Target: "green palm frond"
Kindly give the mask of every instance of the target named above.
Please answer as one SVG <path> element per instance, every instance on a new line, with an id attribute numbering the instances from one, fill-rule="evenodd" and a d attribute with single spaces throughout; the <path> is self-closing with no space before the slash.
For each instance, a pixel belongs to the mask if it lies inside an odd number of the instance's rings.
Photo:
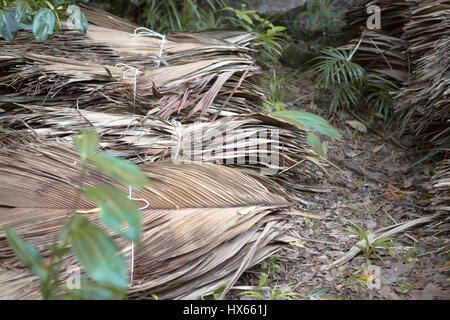
<path id="1" fill-rule="evenodd" d="M 398 90 L 398 86 L 394 83 L 384 78 L 374 74 L 369 74 L 366 79 L 365 102 L 371 105 L 375 113 L 382 115 L 385 121 L 392 118 L 395 112 L 395 99 L 392 97 L 391 92 Z"/>
<path id="2" fill-rule="evenodd" d="M 319 85 L 325 89 L 329 89 L 336 85 L 359 84 L 363 82 L 366 73 L 364 69 L 359 65 L 351 61 L 352 56 L 350 52 L 333 48 L 321 50 L 321 55 L 310 61 L 315 63 L 312 69 L 315 74 L 319 76 Z"/>
<path id="3" fill-rule="evenodd" d="M 361 96 L 361 87 L 358 85 L 356 85 L 349 83 L 338 86 L 334 86 L 332 92 L 332 99 L 330 109 L 331 113 L 333 114 L 337 111 L 338 107 L 350 108 L 357 105 L 360 100 Z"/>

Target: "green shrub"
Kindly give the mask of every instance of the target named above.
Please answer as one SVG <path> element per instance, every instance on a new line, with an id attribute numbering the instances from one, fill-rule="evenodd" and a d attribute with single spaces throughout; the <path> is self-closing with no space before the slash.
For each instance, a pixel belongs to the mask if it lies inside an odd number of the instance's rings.
<path id="1" fill-rule="evenodd" d="M 61 28 L 61 20 L 69 18 L 77 30 L 82 33 L 86 32 L 88 28 L 88 23 L 86 17 L 75 4 L 77 1 L 55 0 L 19 0 L 15 1 L 5 0 L 1 0 L 0 5 L 0 35 L 8 41 L 8 43 L 12 44 L 17 34 L 18 30 L 22 29 L 32 31 L 37 42 L 42 42 L 55 32 L 59 32 Z M 77 2 L 89 2 L 87 0 Z"/>

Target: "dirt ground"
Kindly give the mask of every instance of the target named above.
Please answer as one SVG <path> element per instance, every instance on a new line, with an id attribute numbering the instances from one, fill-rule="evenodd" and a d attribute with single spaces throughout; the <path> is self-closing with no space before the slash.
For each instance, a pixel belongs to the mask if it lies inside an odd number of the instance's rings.
<path id="1" fill-rule="evenodd" d="M 248 291 L 258 292 L 268 299 L 310 299 L 314 300 L 331 299 L 449 299 L 450 277 L 448 218 L 442 218 L 427 224 L 419 225 L 393 236 L 396 243 L 391 249 L 378 249 L 379 258 L 370 253 L 368 262 L 365 253 L 361 252 L 354 258 L 340 266 L 328 268 L 329 264 L 341 257 L 362 238 L 345 229 L 353 226 L 348 221 L 361 226 L 367 233 L 400 223 L 433 214 L 427 208 L 431 196 L 426 186 L 432 175 L 433 163 L 429 162 L 411 168 L 412 164 L 424 156 L 411 149 L 404 149 L 388 139 L 388 132 L 381 136 L 369 129 L 366 133 L 357 131 L 345 122 L 355 120 L 354 116 L 342 111 L 331 122 L 344 135 L 342 141 L 324 139 L 327 156 L 339 169 L 331 166 L 327 168 L 336 181 L 333 185 L 324 179 L 315 185 L 323 188 L 324 192 L 302 192 L 295 194 L 299 198 L 297 209 L 301 212 L 318 218 L 298 217 L 298 233 L 303 241 L 287 248 L 274 257 L 246 272 L 226 298 L 257 299 L 241 293 Z M 307 75 L 299 73 L 293 81 L 296 86 L 287 107 L 316 113 L 325 117 L 326 102 L 317 102 L 317 96 Z M 411 146 L 412 137 L 405 137 L 399 142 Z M 259 283 L 264 273 L 268 274 L 267 281 Z M 293 71 L 286 68 L 285 73 Z"/>

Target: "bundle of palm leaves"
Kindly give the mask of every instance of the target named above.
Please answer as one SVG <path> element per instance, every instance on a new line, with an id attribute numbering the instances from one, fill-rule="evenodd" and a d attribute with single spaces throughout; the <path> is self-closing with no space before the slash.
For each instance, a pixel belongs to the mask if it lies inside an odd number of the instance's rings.
<path id="1" fill-rule="evenodd" d="M 186 32 L 167 36 L 166 40 L 100 11 L 83 7 L 90 23 L 86 36 L 65 27 L 59 36 L 38 44 L 30 41 L 31 35 L 21 31 L 12 46 L 0 45 L 0 108 L 6 110 L 0 118 L 1 125 L 13 131 L 16 135 L 1 135 L 0 143 L 0 298 L 39 299 L 39 280 L 28 274 L 7 243 L 2 227 L 9 226 L 43 253 L 44 259 L 50 259 L 49 245 L 56 241 L 63 222 L 74 210 L 88 218 L 98 226 L 102 226 L 96 205 L 83 198 L 74 205 L 80 174 L 79 156 L 72 150 L 70 135 L 87 127 L 100 133 L 102 149 L 139 164 L 152 182 L 151 186 L 132 195 L 145 200 L 151 205 L 142 211 L 143 225 L 142 246 L 138 247 L 134 256 L 133 281 L 129 287 L 129 297 L 140 299 L 156 293 L 162 299 L 200 298 L 227 283 L 226 292 L 246 269 L 271 255 L 288 242 L 296 241 L 294 212 L 281 185 L 299 189 L 302 177 L 313 177 L 324 167 L 305 142 L 307 131 L 281 120 L 258 114 L 265 97 L 258 80 L 259 69 L 251 56 L 253 33 L 226 31 Z M 97 173 L 89 173 L 85 180 L 88 186 L 101 182 L 120 187 L 110 179 Z M 123 239 L 115 237 L 125 257 L 131 261 L 131 245 Z M 74 257 L 65 256 L 63 268 L 76 264 Z M 268 178 L 260 173 L 269 169 L 277 175 Z M 180 160 L 177 166 L 170 160 Z"/>
<path id="2" fill-rule="evenodd" d="M 408 79 L 408 61 L 405 52 L 407 48 L 407 43 L 402 37 L 404 26 L 408 18 L 408 11 L 413 2 L 382 0 L 361 0 L 355 4 L 346 14 L 346 25 L 348 30 L 358 35 L 357 38 L 353 40 L 347 45 L 342 48 L 356 51 L 352 60 L 362 66 L 367 70 L 377 75 L 394 81 L 403 82 Z M 368 8 L 372 6 L 380 7 L 381 29 L 367 30 L 367 24 L 370 16 L 373 16 L 375 12 L 368 12 Z"/>
<path id="3" fill-rule="evenodd" d="M 448 142 L 450 138 L 450 92 L 449 88 L 450 82 L 450 1 L 441 0 L 421 1 L 416 9 L 411 10 L 411 20 L 406 24 L 404 36 L 409 42 L 408 56 L 411 62 L 411 76 L 408 81 L 407 87 L 400 91 L 398 95 L 398 110 L 407 112 L 408 125 L 412 127 L 416 134 L 435 145 L 441 145 Z"/>
<path id="4" fill-rule="evenodd" d="M 395 1 L 389 0 L 361 0 L 353 4 L 351 9 L 347 11 L 345 17 L 347 30 L 357 33 L 359 32 L 361 27 L 365 28 L 367 25 L 367 19 L 375 12 L 368 12 L 368 6 L 378 6 L 381 10 L 381 27 L 380 32 L 393 37 L 400 38 L 403 34 L 403 29 L 405 24 L 409 18 L 409 8 L 412 7 L 417 0 L 411 1 L 407 1 L 399 0 Z"/>
<path id="5" fill-rule="evenodd" d="M 445 159 L 447 160 L 442 161 L 436 169 L 435 174 L 432 180 L 432 184 L 431 188 L 435 196 L 432 201 L 433 210 L 437 212 L 445 212 L 450 213 L 450 159 Z"/>
<path id="6" fill-rule="evenodd" d="M 241 172 L 222 166 L 210 164 L 187 164 L 178 166 L 168 162 L 140 165 L 152 182 L 151 187 L 135 192 L 134 197 L 148 200 L 149 207 L 142 210 L 143 224 L 142 246 L 136 247 L 134 258 L 134 280 L 128 288 L 132 298 L 144 298 L 152 293 L 166 299 L 178 299 L 197 298 L 210 293 L 225 283 L 229 288 L 243 271 L 280 249 L 283 243 L 295 241 L 294 232 L 295 221 L 291 218 L 291 204 L 278 194 L 271 191 L 262 183 Z M 33 244 L 42 252 L 44 259 L 50 257 L 49 247 L 57 238 L 63 222 L 73 210 L 88 217 L 95 225 L 102 226 L 95 204 L 84 198 L 74 202 L 80 175 L 79 157 L 75 151 L 62 143 L 29 143 L 22 145 L 10 142 L 4 142 L 0 152 L 0 173 L 2 180 L 0 191 L 0 298 L 17 299 L 39 298 L 39 280 L 33 276 L 27 277 L 23 266 L 7 244 L 3 230 L 4 225 L 12 227 L 27 241 Z M 102 182 L 121 187 L 101 174 L 91 172 L 85 179 L 87 186 Z M 124 238 L 115 237 L 126 259 L 131 260 L 131 246 Z M 67 254 L 62 265 L 64 269 L 76 264 L 75 259 Z M 66 275 L 62 274 L 61 282 L 65 280 Z"/>
<path id="7" fill-rule="evenodd" d="M 405 53 L 408 43 L 404 40 L 378 31 L 370 30 L 363 30 L 360 35 L 360 38 L 352 40 L 349 44 L 340 48 L 347 50 L 355 50 L 352 61 L 364 67 L 366 71 L 389 80 L 399 82 L 403 82 L 407 80 L 409 75 L 408 70 L 408 64 L 407 57 Z"/>
<path id="8" fill-rule="evenodd" d="M 273 175 L 272 179 L 294 190 L 299 181 L 316 176 L 318 170 L 327 175 L 322 163 L 306 143 L 307 131 L 282 120 L 259 114 L 228 117 L 224 117 L 212 122 L 199 122 L 188 124 L 172 122 L 153 116 L 144 116 L 121 112 L 111 113 L 75 109 L 58 106 L 43 106 L 28 104 L 18 104 L 15 109 L 2 117 L 2 125 L 22 135 L 34 134 L 41 139 L 65 138 L 71 142 L 71 135 L 84 129 L 93 129 L 102 136 L 102 146 L 117 156 L 129 159 L 136 163 L 170 160 L 185 163 L 207 162 L 236 167 L 249 173 Z M 108 106 L 99 108 L 107 110 Z"/>
<path id="9" fill-rule="evenodd" d="M 435 146 L 447 143 L 450 138 L 450 93 L 448 89 L 450 82 L 449 74 L 450 30 L 450 0 L 396 1 L 378 0 L 374 1 L 362 0 L 347 14 L 347 22 L 352 30 L 361 27 L 365 28 L 369 15 L 366 10 L 371 5 L 375 5 L 381 8 L 381 30 L 363 31 L 358 39 L 353 40 L 351 45 L 345 48 L 357 48 L 353 60 L 368 70 L 383 77 L 395 80 L 402 84 L 402 88 L 395 94 L 396 102 L 396 110 L 399 114 L 406 115 L 403 121 L 404 127 L 409 129 L 422 138 Z"/>
<path id="10" fill-rule="evenodd" d="M 119 19 L 111 21 L 97 14 L 89 16 L 97 25 L 92 24 L 84 35 L 64 24 L 60 35 L 51 37 L 44 43 L 30 42 L 31 33 L 21 31 L 12 46 L 7 46 L 5 40 L 0 40 L 1 98 L 0 107 L 7 110 L 11 102 L 23 102 L 25 96 L 31 101 L 42 103 L 63 101 L 73 107 L 88 108 L 103 102 L 114 102 L 119 108 L 132 104 L 132 111 L 142 114 L 154 114 L 166 119 L 173 118 L 183 121 L 198 115 L 226 115 L 261 111 L 264 94 L 257 76 L 260 70 L 250 55 L 254 50 L 249 47 L 250 42 L 255 39 L 255 35 L 247 32 L 229 31 L 184 32 L 165 36 L 137 27 L 130 33 L 131 25 Z M 98 25 L 103 23 L 113 28 Z"/>

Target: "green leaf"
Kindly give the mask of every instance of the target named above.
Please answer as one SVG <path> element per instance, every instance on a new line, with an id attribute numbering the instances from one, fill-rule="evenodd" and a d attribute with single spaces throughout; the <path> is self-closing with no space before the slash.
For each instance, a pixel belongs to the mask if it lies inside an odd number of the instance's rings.
<path id="1" fill-rule="evenodd" d="M 114 187 L 107 185 L 101 185 L 87 188 L 85 192 L 87 198 L 95 203 L 102 208 L 101 220 L 109 227 L 115 231 L 120 235 L 132 241 L 138 242 L 141 233 L 142 223 L 141 214 L 138 206 L 135 201 L 130 200 L 124 192 Z M 121 227 L 124 223 L 127 227 L 127 231 L 122 231 Z"/>
<path id="2" fill-rule="evenodd" d="M 13 134 L 14 136 L 14 132 L 5 128 L 4 129 L 1 125 L 0 127 L 0 133 Z"/>
<path id="3" fill-rule="evenodd" d="M 48 36 L 52 34 L 54 30 L 56 22 L 56 17 L 54 13 L 47 8 L 41 8 L 36 14 L 33 19 L 33 26 L 32 30 L 37 42 L 42 42 L 46 40 Z"/>
<path id="4" fill-rule="evenodd" d="M 19 25 L 17 26 L 26 30 L 32 30 L 32 19 L 31 15 L 32 13 L 32 9 L 29 3 L 20 1 L 16 4 L 15 13 L 15 17 L 16 23 Z"/>
<path id="5" fill-rule="evenodd" d="M 79 7 L 75 5 L 69 5 L 66 12 L 70 15 L 71 20 L 76 29 L 81 33 L 86 33 L 88 29 L 88 22 L 86 17 Z"/>
<path id="6" fill-rule="evenodd" d="M 357 224 L 349 220 L 345 219 L 343 220 L 349 223 L 354 226 L 357 230 L 356 230 L 349 228 L 347 230 L 359 236 L 364 239 L 368 246 L 369 244 L 370 246 L 370 242 L 365 231 Z"/>
<path id="7" fill-rule="evenodd" d="M 29 243 L 25 241 L 13 230 L 7 227 L 6 226 L 5 231 L 7 240 L 10 246 L 22 262 L 31 272 L 39 277 L 41 282 L 43 282 L 47 280 L 49 272 L 47 267 L 42 257 L 36 247 Z"/>
<path id="8" fill-rule="evenodd" d="M 323 157 L 325 157 L 325 154 L 323 150 L 322 144 L 320 140 L 317 135 L 313 132 L 309 132 L 307 137 L 307 141 L 313 148 L 314 152 L 315 152 Z"/>
<path id="9" fill-rule="evenodd" d="M 117 251 L 119 250 L 115 242 L 102 230 L 90 224 L 88 218 L 78 215 L 74 215 L 67 221 L 63 227 L 62 234 L 62 238 L 67 240 L 71 245 L 71 250 L 76 258 L 93 280 L 102 284 L 122 288 L 127 288 L 127 270 L 124 257 Z"/>
<path id="10" fill-rule="evenodd" d="M 98 149 L 99 145 L 100 139 L 98 135 L 95 131 L 89 130 L 84 130 L 79 134 L 73 136 L 73 140 L 74 144 L 81 156 L 85 160 L 91 155 L 96 153 Z"/>
<path id="11" fill-rule="evenodd" d="M 320 133 L 340 140 L 342 137 L 340 133 L 333 127 L 323 118 L 317 115 L 311 113 L 294 110 L 286 110 L 274 112 L 270 114 L 271 116 L 283 119 L 295 125 L 303 127 L 307 129 L 315 130 Z"/>
<path id="12" fill-rule="evenodd" d="M 10 10 L 10 8 L 7 8 L 6 10 L 1 13 L 0 14 L 0 35 L 10 44 L 12 44 L 16 36 L 18 29 L 18 27 L 15 19 L 15 15 L 14 11 Z"/>
<path id="13" fill-rule="evenodd" d="M 263 271 L 262 276 L 259 282 L 258 287 L 261 287 L 265 285 L 267 281 L 268 277 L 269 274 L 264 272 Z"/>
<path id="14" fill-rule="evenodd" d="M 94 165 L 97 170 L 103 173 L 113 179 L 124 185 L 129 185 L 138 188 L 142 188 L 150 185 L 150 181 L 146 175 L 135 165 L 129 162 L 115 157 L 107 154 L 97 154 L 99 153 L 89 156 L 88 160 Z"/>

